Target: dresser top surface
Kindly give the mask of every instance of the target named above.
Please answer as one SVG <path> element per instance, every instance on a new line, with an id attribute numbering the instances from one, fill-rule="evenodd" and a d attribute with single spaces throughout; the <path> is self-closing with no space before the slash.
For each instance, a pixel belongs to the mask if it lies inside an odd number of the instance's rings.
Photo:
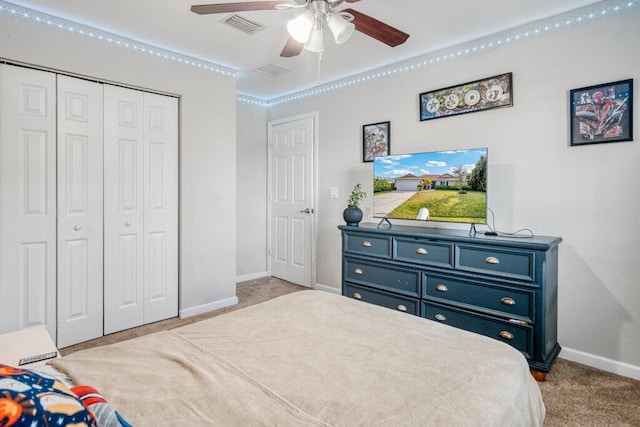
<path id="1" fill-rule="evenodd" d="M 354 233 L 371 233 L 379 235 L 399 236 L 413 238 L 434 239 L 468 243 L 494 245 L 547 250 L 559 245 L 562 240 L 560 237 L 535 235 L 531 237 L 511 237 L 502 235 L 496 236 L 487 236 L 483 232 L 479 232 L 474 235 L 470 235 L 469 231 L 440 228 L 434 228 L 399 225 L 382 225 L 379 229 L 377 224 L 373 223 L 360 223 L 359 226 L 351 226 L 341 225 L 337 228 L 345 232 Z"/>

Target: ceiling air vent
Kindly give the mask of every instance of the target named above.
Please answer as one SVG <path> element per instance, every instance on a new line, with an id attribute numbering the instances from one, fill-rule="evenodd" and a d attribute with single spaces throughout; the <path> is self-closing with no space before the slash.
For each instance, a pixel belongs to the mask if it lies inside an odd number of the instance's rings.
<path id="1" fill-rule="evenodd" d="M 271 77 L 276 77 L 283 74 L 290 72 L 292 70 L 282 67 L 278 66 L 274 64 L 269 63 L 253 70 L 256 72 Z"/>
<path id="2" fill-rule="evenodd" d="M 247 34 L 252 35 L 266 28 L 265 26 L 256 22 L 236 14 L 228 16 L 219 21 L 224 24 L 232 27 Z"/>

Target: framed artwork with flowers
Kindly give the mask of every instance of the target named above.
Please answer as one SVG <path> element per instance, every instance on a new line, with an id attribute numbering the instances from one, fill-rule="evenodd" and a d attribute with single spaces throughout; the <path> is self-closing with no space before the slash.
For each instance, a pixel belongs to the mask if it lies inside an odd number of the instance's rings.
<path id="1" fill-rule="evenodd" d="M 363 139 L 363 162 L 373 162 L 374 157 L 390 155 L 390 121 L 383 122 L 363 125 L 362 135 Z"/>
<path id="2" fill-rule="evenodd" d="M 420 121 L 424 121 L 434 119 L 481 111 L 496 108 L 513 106 L 512 73 L 506 73 L 479 80 L 435 90 L 424 92 L 419 95 Z"/>

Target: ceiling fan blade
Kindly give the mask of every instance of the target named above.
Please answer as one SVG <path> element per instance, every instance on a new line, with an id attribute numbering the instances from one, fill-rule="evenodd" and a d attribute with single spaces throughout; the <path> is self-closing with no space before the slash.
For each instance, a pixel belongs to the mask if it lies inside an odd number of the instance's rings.
<path id="1" fill-rule="evenodd" d="M 369 16 L 352 9 L 344 9 L 339 11 L 341 13 L 345 12 L 355 17 L 353 21 L 356 30 L 365 34 L 392 47 L 395 47 L 405 42 L 409 38 L 409 34 L 403 32 Z"/>
<path id="2" fill-rule="evenodd" d="M 223 13 L 247 11 L 262 10 L 275 10 L 277 5 L 281 5 L 286 2 L 282 0 L 280 1 L 261 1 L 253 2 L 231 3 L 226 3 L 202 5 L 195 5 L 191 6 L 191 11 L 198 14 L 208 14 Z"/>
<path id="3" fill-rule="evenodd" d="M 286 43 L 281 52 L 280 57 L 292 57 L 300 55 L 301 52 L 304 46 L 304 44 L 297 41 L 290 36 Z"/>

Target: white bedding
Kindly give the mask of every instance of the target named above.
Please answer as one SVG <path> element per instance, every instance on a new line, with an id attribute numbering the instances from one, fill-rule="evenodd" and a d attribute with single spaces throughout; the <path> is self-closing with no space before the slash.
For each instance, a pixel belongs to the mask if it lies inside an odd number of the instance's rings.
<path id="1" fill-rule="evenodd" d="M 545 411 L 539 389 L 523 356 L 517 351 L 504 343 L 414 316 L 318 291 L 302 291 L 194 324 L 112 345 L 78 352 L 51 362 L 59 369 L 68 373 L 76 383 L 89 384 L 98 389 L 117 410 L 135 426 L 234 425 L 295 425 L 368 426 L 372 425 L 451 426 L 534 426 L 543 424 Z"/>

